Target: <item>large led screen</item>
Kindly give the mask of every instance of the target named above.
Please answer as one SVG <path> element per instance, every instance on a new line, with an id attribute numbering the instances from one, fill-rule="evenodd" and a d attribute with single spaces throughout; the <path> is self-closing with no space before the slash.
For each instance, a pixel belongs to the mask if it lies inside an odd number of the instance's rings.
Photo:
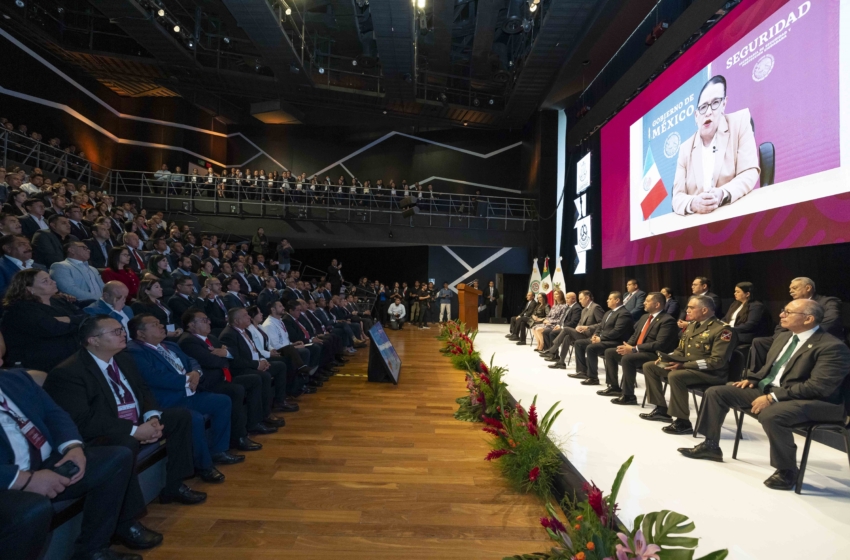
<path id="1" fill-rule="evenodd" d="M 843 0 L 745 0 L 666 70 L 601 130 L 603 268 L 850 241 L 850 3 Z"/>

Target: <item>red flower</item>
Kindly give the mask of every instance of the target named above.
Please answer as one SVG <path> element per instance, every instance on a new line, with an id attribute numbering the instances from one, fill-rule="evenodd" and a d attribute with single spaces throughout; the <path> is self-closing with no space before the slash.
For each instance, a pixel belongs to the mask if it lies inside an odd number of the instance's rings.
<path id="1" fill-rule="evenodd" d="M 528 415 L 530 423 L 534 425 L 535 427 L 537 426 L 538 418 L 537 414 L 536 407 L 533 403 L 529 409 L 529 411 Z"/>
<path id="2" fill-rule="evenodd" d="M 540 522 L 543 527 L 551 530 L 557 532 L 562 532 L 566 533 L 566 527 L 556 518 L 548 518 L 544 517 L 540 518 Z"/>
<path id="3" fill-rule="evenodd" d="M 529 422 L 527 425 L 527 428 L 530 435 L 535 437 L 538 435 L 538 431 L 536 425 L 533 424 Z"/>
<path id="4" fill-rule="evenodd" d="M 468 355 L 472 355 L 473 351 L 472 347 L 470 347 L 468 351 Z"/>
<path id="5" fill-rule="evenodd" d="M 482 420 L 487 425 L 500 430 L 504 430 L 504 426 L 501 421 L 485 416 Z"/>
<path id="6" fill-rule="evenodd" d="M 599 518 L 603 525 L 607 525 L 608 515 L 608 510 L 607 505 L 604 500 L 602 491 L 592 482 L 589 484 L 584 482 L 583 490 L 587 495 L 589 504 Z"/>
<path id="7" fill-rule="evenodd" d="M 480 368 L 481 372 L 485 374 L 489 374 L 489 369 L 487 365 L 482 361 L 480 364 Z"/>
<path id="8" fill-rule="evenodd" d="M 488 427 L 482 428 L 482 432 L 483 431 L 490 434 L 495 436 L 499 436 L 500 434 L 496 429 Z"/>
<path id="9" fill-rule="evenodd" d="M 481 374 L 480 377 L 481 381 L 485 382 L 488 385 L 492 384 L 490 378 L 486 375 L 485 374 Z"/>
<path id="10" fill-rule="evenodd" d="M 511 451 L 504 449 L 497 449 L 499 450 L 494 450 L 489 453 L 485 458 L 486 461 L 491 461 L 495 459 L 498 459 L 507 454 L 511 453 Z"/>
<path id="11" fill-rule="evenodd" d="M 538 480 L 540 470 L 539 467 L 534 467 L 529 473 L 528 477 L 531 482 L 534 482 Z"/>

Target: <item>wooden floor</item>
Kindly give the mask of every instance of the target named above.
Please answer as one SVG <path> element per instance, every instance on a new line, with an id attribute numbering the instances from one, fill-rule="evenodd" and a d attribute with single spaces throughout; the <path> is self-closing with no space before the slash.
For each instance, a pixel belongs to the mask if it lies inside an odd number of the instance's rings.
<path id="1" fill-rule="evenodd" d="M 456 398 L 465 394 L 465 379 L 438 351 L 437 330 L 406 329 L 389 333 L 403 363 L 399 386 L 366 382 L 367 350 L 363 349 L 317 393 L 300 397 L 300 412 L 286 415 L 287 425 L 277 434 L 257 437 L 265 449 L 249 454 L 244 464 L 221 468 L 228 480 L 220 486 L 192 480 L 190 486 L 209 493 L 207 502 L 199 506 L 151 505 L 144 523 L 166 535 L 163 545 L 144 554 L 146 559 L 200 558 L 209 559 L 293 558 L 305 559 L 500 558 L 506 555 L 548 550 L 548 539 L 538 520 L 545 511 L 539 499 L 513 492 L 501 479 L 495 466 L 482 460 L 490 448 L 480 425 L 453 420 Z"/>

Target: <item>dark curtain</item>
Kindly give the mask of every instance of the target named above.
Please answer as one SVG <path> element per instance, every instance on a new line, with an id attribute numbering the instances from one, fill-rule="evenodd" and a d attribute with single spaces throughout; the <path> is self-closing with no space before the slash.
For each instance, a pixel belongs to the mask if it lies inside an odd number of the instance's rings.
<path id="1" fill-rule="evenodd" d="M 525 304 L 525 297 L 528 292 L 529 278 L 529 274 L 503 274 L 503 300 L 502 317 L 509 318 L 517 315 Z"/>

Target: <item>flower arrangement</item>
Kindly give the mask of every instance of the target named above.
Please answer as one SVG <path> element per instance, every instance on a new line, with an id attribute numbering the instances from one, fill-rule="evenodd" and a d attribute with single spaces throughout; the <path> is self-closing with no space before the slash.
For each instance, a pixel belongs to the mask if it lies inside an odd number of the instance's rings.
<path id="1" fill-rule="evenodd" d="M 494 436 L 492 443 L 493 450 L 484 458 L 488 461 L 498 460 L 498 464 L 504 476 L 517 488 L 525 492 L 532 492 L 546 499 L 551 493 L 553 482 L 560 468 L 560 459 L 558 449 L 548 438 L 548 434 L 555 419 L 560 415 L 561 411 L 556 409 L 559 403 L 555 403 L 541 419 L 537 418 L 536 397 L 527 411 L 518 402 L 515 407 L 505 406 L 501 397 L 497 411 L 501 413 L 499 418 L 482 417 L 485 424 L 484 431 Z"/>
<path id="2" fill-rule="evenodd" d="M 477 370 L 478 366 L 481 361 L 480 355 L 474 348 L 474 340 L 478 331 L 468 331 L 466 327 L 463 323 L 457 323 L 449 321 L 442 329 L 438 338 L 446 342 L 445 348 L 440 351 L 450 356 L 452 363 L 454 367 L 463 371 Z"/>
<path id="3" fill-rule="evenodd" d="M 460 406 L 454 417 L 460 421 L 481 422 L 482 416 L 498 418 L 500 414 L 498 410 L 499 404 L 503 399 L 506 389 L 506 385 L 502 380 L 503 375 L 508 369 L 493 364 L 493 356 L 491 356 L 489 368 L 484 362 L 480 362 L 475 370 L 468 370 L 466 377 L 467 387 L 469 394 L 455 400 Z"/>
<path id="4" fill-rule="evenodd" d="M 697 538 L 683 536 L 695 530 L 695 524 L 682 514 L 666 510 L 637 516 L 630 532 L 623 524 L 616 530 L 616 498 L 625 475 L 634 457 L 630 457 L 621 467 L 616 477 L 610 494 L 606 497 L 595 484 L 585 484 L 586 500 L 579 502 L 565 499 L 561 507 L 566 517 L 563 522 L 550 502 L 546 506 L 548 517 L 541 518 L 540 522 L 555 545 L 547 552 L 510 556 L 503 560 L 524 560 L 541 559 L 564 560 L 693 560 L 698 542 Z M 703 556 L 698 560 L 721 560 L 727 557 L 728 551 L 724 549 Z"/>

